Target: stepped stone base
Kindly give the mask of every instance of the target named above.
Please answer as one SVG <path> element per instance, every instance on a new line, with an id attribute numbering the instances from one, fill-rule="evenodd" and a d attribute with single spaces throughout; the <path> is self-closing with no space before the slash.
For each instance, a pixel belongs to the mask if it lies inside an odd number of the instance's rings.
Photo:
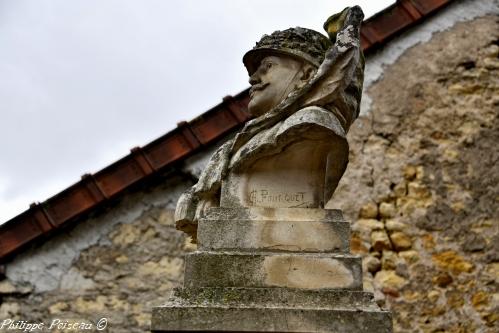
<path id="1" fill-rule="evenodd" d="M 214 209 L 198 223 L 198 249 L 209 251 L 217 250 L 222 251 L 246 251 L 250 252 L 259 251 L 332 252 L 349 253 L 350 224 L 343 220 L 341 211 L 335 210 L 313 209 L 274 209 L 254 207 L 236 209 L 230 208 Z"/>
<path id="2" fill-rule="evenodd" d="M 170 304 L 178 306 L 227 306 L 231 307 L 244 305 L 248 307 L 267 307 L 310 308 L 333 309 L 345 309 L 358 310 L 362 308 L 369 310 L 374 310 L 379 309 L 374 301 L 373 294 L 369 292 L 332 289 L 313 290 L 282 288 L 225 288 L 175 288 L 170 298 Z"/>
<path id="3" fill-rule="evenodd" d="M 184 288 L 176 289 L 167 304 L 153 309 L 151 330 L 155 332 L 196 331 L 272 332 L 392 333 L 392 324 L 390 312 L 380 310 L 370 293 L 362 292 L 362 278 L 361 257 L 349 254 L 349 225 L 338 210 L 287 208 L 214 208 L 199 222 L 198 237 L 200 251 L 187 255 L 185 271 Z"/>
<path id="4" fill-rule="evenodd" d="M 212 307 L 190 306 L 181 308 L 165 306 L 159 308 L 155 308 L 153 313 L 152 332 L 191 331 L 197 331 L 214 332 L 218 331 L 241 332 L 323 332 L 346 333 L 392 333 L 390 312 L 361 310 L 361 311 L 336 309 L 331 310 L 321 309 L 258 308 Z"/>
<path id="5" fill-rule="evenodd" d="M 386 311 L 381 311 L 374 302 L 372 294 L 358 291 L 328 290 L 321 291 L 278 288 L 198 288 L 178 290 L 175 292 L 169 304 L 153 309 L 152 332 L 191 331 L 271 332 L 300 332 L 373 333 L 392 333 L 391 314 Z"/>
<path id="6" fill-rule="evenodd" d="M 195 252 L 186 257 L 185 277 L 184 286 L 190 287 L 288 287 L 312 289 L 345 288 L 358 290 L 362 288 L 361 258 L 357 256 L 340 254 L 276 253 L 261 253 L 251 254 L 245 253 Z"/>

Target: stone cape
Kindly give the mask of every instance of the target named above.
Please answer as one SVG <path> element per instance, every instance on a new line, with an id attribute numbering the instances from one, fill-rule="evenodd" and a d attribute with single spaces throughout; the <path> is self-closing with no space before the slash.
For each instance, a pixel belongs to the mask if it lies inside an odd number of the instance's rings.
<path id="1" fill-rule="evenodd" d="M 289 117 L 270 128 L 257 134 L 241 147 L 232 157 L 229 165 L 230 173 L 222 182 L 220 206 L 227 207 L 271 206 L 276 207 L 324 207 L 337 185 L 338 181 L 346 167 L 348 160 L 348 144 L 345 138 L 345 132 L 337 118 L 329 111 L 323 108 L 315 106 L 309 106 L 298 111 Z M 274 177 L 277 169 L 280 177 Z"/>

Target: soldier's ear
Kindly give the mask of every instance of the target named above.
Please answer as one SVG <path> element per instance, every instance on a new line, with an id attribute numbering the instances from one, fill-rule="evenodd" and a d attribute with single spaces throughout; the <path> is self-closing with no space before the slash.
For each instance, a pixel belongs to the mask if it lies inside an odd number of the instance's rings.
<path id="1" fill-rule="evenodd" d="M 302 73 L 301 78 L 300 76 L 301 81 L 307 82 L 312 78 L 316 71 L 316 68 L 311 65 L 307 64 L 305 64 L 302 69 Z"/>
<path id="2" fill-rule="evenodd" d="M 295 89 L 300 89 L 305 85 L 306 85 L 309 80 L 314 76 L 317 70 L 315 67 L 309 64 L 303 64 L 302 68 L 300 70 L 300 74 L 299 79 L 296 83 L 295 85 Z"/>

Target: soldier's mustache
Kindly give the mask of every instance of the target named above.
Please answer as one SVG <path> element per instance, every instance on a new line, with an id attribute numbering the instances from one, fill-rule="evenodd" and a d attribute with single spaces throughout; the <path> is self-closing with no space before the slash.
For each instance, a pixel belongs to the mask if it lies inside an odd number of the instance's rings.
<path id="1" fill-rule="evenodd" d="M 270 84 L 268 83 L 260 83 L 255 85 L 254 85 L 251 87 L 249 92 L 250 96 L 250 97 L 257 91 L 259 91 L 264 89 Z"/>

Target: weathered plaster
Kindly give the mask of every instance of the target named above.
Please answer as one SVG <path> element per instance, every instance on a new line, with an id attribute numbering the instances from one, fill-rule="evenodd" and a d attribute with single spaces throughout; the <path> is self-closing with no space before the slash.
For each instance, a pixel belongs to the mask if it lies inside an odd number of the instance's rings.
<path id="1" fill-rule="evenodd" d="M 369 114 L 371 110 L 372 100 L 368 90 L 370 86 L 383 77 L 386 66 L 393 64 L 406 50 L 418 44 L 426 42 L 430 40 L 434 33 L 446 30 L 450 28 L 459 22 L 467 21 L 489 14 L 499 13 L 499 0 L 482 1 L 466 0 L 458 0 L 451 4 L 436 15 L 427 19 L 413 28 L 392 40 L 377 52 L 366 57 L 366 63 L 364 75 L 364 84 L 360 115 L 365 115 Z"/>
<path id="2" fill-rule="evenodd" d="M 74 261 L 78 259 L 80 252 L 94 245 L 101 246 L 111 244 L 108 235 L 118 224 L 127 224 L 134 221 L 147 209 L 152 206 L 161 206 L 167 208 L 173 208 L 180 194 L 189 184 L 169 181 L 172 186 L 164 185 L 156 188 L 150 192 L 139 192 L 124 198 L 117 206 L 111 208 L 105 213 L 78 224 L 75 228 L 62 233 L 39 247 L 35 247 L 18 255 L 7 267 L 7 277 L 12 281 L 23 284 L 27 283 L 31 284 L 36 292 L 43 292 L 75 285 L 74 279 L 78 280 L 85 285 L 93 284 L 83 277 L 76 271 L 70 269 Z"/>

